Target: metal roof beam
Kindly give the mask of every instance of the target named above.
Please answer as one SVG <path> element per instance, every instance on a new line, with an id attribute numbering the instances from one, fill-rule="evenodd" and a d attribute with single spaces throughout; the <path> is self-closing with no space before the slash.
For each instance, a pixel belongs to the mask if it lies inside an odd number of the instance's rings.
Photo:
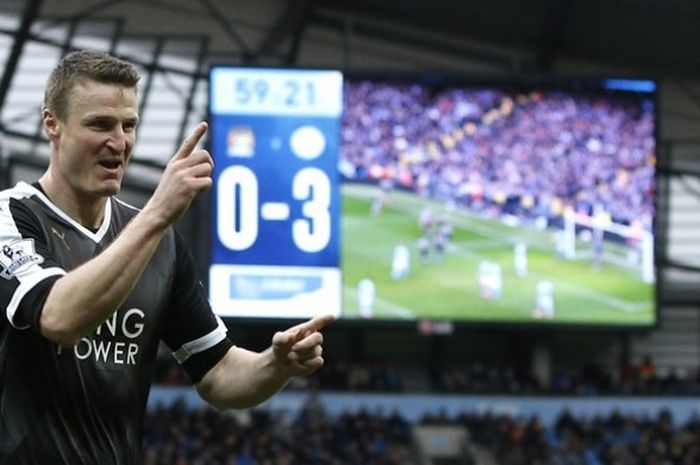
<path id="1" fill-rule="evenodd" d="M 290 46 L 283 59 L 286 65 L 291 65 L 295 63 L 297 58 L 302 36 L 309 19 L 313 13 L 318 2 L 317 0 L 301 0 L 288 3 L 287 7 L 279 16 L 274 26 L 270 29 L 269 33 L 256 53 L 256 57 L 262 57 L 274 54 L 286 38 L 291 37 L 292 41 Z"/>
<path id="2" fill-rule="evenodd" d="M 0 114 L 3 107 L 17 66 L 28 38 L 31 26 L 34 21 L 37 17 L 43 0 L 29 0 L 23 13 L 21 21 L 15 35 L 13 45 L 7 60 L 5 66 L 0 83 Z"/>
<path id="3" fill-rule="evenodd" d="M 214 4 L 211 0 L 199 0 L 200 2 L 208 12 L 213 21 L 220 25 L 220 26 L 229 37 L 242 51 L 244 57 L 244 61 L 250 61 L 253 57 L 251 48 L 226 18 L 225 14 L 218 8 Z"/>

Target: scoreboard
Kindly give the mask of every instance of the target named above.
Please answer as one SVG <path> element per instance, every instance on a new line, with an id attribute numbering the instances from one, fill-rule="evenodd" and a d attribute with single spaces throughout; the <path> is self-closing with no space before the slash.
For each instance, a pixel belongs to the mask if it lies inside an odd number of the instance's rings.
<path id="1" fill-rule="evenodd" d="M 339 234 L 340 194 L 337 165 L 338 161 L 340 119 L 342 111 L 342 74 L 338 71 L 214 66 L 210 71 L 209 117 L 210 121 L 210 148 L 215 164 L 213 176 L 211 258 L 209 273 L 209 297 L 214 310 L 218 315 L 254 318 L 307 318 L 326 313 L 340 315 L 342 295 Z"/>

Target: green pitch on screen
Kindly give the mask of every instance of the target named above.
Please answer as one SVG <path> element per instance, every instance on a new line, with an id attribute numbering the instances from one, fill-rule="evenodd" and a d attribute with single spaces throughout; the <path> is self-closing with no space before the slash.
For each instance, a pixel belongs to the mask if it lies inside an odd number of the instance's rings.
<path id="1" fill-rule="evenodd" d="M 344 289 L 343 314 L 345 318 L 359 318 L 357 284 L 364 278 L 372 280 L 376 288 L 372 319 L 445 319 L 470 322 L 571 324 L 578 323 L 601 325 L 649 325 L 655 322 L 654 284 L 642 282 L 639 271 L 605 263 L 596 271 L 591 260 L 567 261 L 556 257 L 553 232 L 536 230 L 530 227 L 505 225 L 500 221 L 463 212 L 447 211 L 440 204 L 402 192 L 393 191 L 380 215 L 371 215 L 371 202 L 377 187 L 345 184 L 343 188 L 342 259 Z M 441 261 L 434 257 L 421 261 L 416 245 L 421 233 L 419 213 L 426 206 L 449 217 L 453 225 L 452 240 Z M 483 299 L 476 275 L 479 263 L 485 259 L 500 264 L 502 272 L 502 293 L 499 299 Z M 544 319 L 535 318 L 536 285 L 543 280 L 551 281 L 554 287 L 554 316 Z M 396 280 L 391 278 L 391 265 L 394 246 L 405 244 L 410 252 L 410 273 L 405 279 Z M 528 243 L 528 271 L 525 277 L 517 276 L 514 269 L 513 248 L 518 239 Z"/>

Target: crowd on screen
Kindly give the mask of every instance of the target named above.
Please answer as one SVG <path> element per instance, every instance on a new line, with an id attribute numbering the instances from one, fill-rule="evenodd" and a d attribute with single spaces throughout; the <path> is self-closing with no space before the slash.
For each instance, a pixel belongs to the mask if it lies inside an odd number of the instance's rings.
<path id="1" fill-rule="evenodd" d="M 210 407 L 187 407 L 185 402 L 157 406 L 148 410 L 145 423 L 144 448 L 145 465 L 418 465 L 420 455 L 412 435 L 412 425 L 397 412 L 376 413 L 367 411 L 346 412 L 336 417 L 327 416 L 321 407 L 314 404 L 313 398 L 297 417 L 282 411 L 253 410 L 235 414 L 219 412 Z M 676 426 L 669 412 L 663 411 L 656 416 L 640 417 L 613 411 L 606 415 L 578 418 L 564 410 L 553 425 L 547 427 L 536 417 L 527 418 L 515 417 L 503 413 L 462 412 L 427 414 L 417 424 L 461 426 L 465 428 L 471 443 L 491 453 L 500 465 L 688 465 L 700 463 L 700 419 L 695 418 Z"/>
<path id="2" fill-rule="evenodd" d="M 341 139 L 341 152 L 345 175 L 353 180 L 374 182 L 388 178 L 396 185 L 433 198 L 485 210 L 504 209 L 519 215 L 552 216 L 569 206 L 590 214 L 600 205 L 619 223 L 649 225 L 652 219 L 655 163 L 654 115 L 651 101 L 617 98 L 549 91 L 535 91 L 520 94 L 490 89 L 449 88 L 437 91 L 421 85 L 363 81 L 351 82 L 346 84 Z"/>

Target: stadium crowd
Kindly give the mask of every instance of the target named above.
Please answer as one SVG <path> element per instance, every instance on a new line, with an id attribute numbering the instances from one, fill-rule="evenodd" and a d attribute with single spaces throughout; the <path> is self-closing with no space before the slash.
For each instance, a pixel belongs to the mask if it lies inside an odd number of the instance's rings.
<path id="1" fill-rule="evenodd" d="M 553 426 L 547 427 L 536 418 L 514 418 L 508 415 L 487 413 L 481 414 L 462 412 L 453 417 L 446 415 L 427 416 L 421 421 L 428 424 L 456 424 L 464 426 L 470 433 L 471 440 L 493 452 L 500 465 L 687 465 L 700 463 L 700 418 L 695 418 L 681 425 L 674 426 L 672 415 L 667 411 L 660 412 L 657 417 L 637 417 L 614 411 L 608 415 L 589 418 L 577 418 L 567 411 L 563 411 Z"/>
<path id="2" fill-rule="evenodd" d="M 469 365 L 433 367 L 429 368 L 432 389 L 439 392 L 464 393 L 498 393 L 522 395 L 569 395 L 586 396 L 609 395 L 651 395 L 692 396 L 700 394 L 700 369 L 690 370 L 681 368 L 669 369 L 657 369 L 649 356 L 637 365 L 624 361 L 612 370 L 593 364 L 587 364 L 576 368 L 554 367 L 548 380 L 541 382 L 529 370 L 519 370 L 510 366 L 486 365 L 478 362 Z"/>
<path id="3" fill-rule="evenodd" d="M 628 224 L 635 222 L 650 228 L 653 214 L 653 201 L 655 152 L 653 103 L 622 97 L 566 93 L 559 91 L 506 92 L 501 90 L 452 87 L 436 90 L 424 85 L 361 81 L 346 83 L 341 140 L 341 153 L 347 178 L 358 181 L 377 181 L 388 177 L 397 185 L 429 197 L 496 213 L 506 212 L 526 217 L 559 215 L 567 205 L 590 215 L 601 204 L 616 222 Z"/>
<path id="4" fill-rule="evenodd" d="M 285 411 L 255 410 L 235 414 L 219 412 L 210 407 L 188 408 L 185 402 L 179 401 L 168 406 L 158 405 L 147 412 L 144 446 L 144 465 L 417 465 L 420 454 L 412 437 L 412 423 L 406 420 L 397 412 L 345 412 L 336 417 L 328 416 L 312 397 L 296 417 Z M 607 415 L 579 418 L 564 410 L 553 425 L 546 426 L 536 417 L 522 418 L 503 413 L 461 411 L 452 415 L 443 411 L 436 414 L 427 414 L 417 423 L 424 425 L 456 425 L 466 428 L 470 442 L 490 452 L 500 465 L 688 465 L 700 463 L 700 417 L 675 426 L 670 412 L 664 410 L 655 417 L 641 417 L 614 411 Z"/>
<path id="5" fill-rule="evenodd" d="M 258 409 L 239 414 L 222 413 L 210 407 L 189 408 L 185 402 L 179 401 L 168 406 L 160 405 L 148 410 L 144 438 L 144 465 L 417 465 L 412 458 L 410 447 L 410 426 L 397 412 L 387 417 L 365 411 L 344 414 L 337 418 L 330 418 L 311 400 L 296 418 L 285 412 L 272 412 Z"/>
<path id="6" fill-rule="evenodd" d="M 646 357 L 639 364 L 632 364 L 624 361 L 612 370 L 593 364 L 588 364 L 575 368 L 554 367 L 548 380 L 543 382 L 535 377 L 532 372 L 507 365 L 489 364 L 478 362 L 456 365 L 441 364 L 410 370 L 412 374 L 423 372 L 419 380 L 408 381 L 402 369 L 394 364 L 382 363 L 349 363 L 328 361 L 324 369 L 309 377 L 296 380 L 289 385 L 288 389 L 354 392 L 403 392 L 416 391 L 438 393 L 472 394 L 543 395 L 569 395 L 586 396 L 609 395 L 649 395 L 694 396 L 700 394 L 700 370 L 674 369 L 660 369 L 655 366 L 651 357 Z M 173 360 L 162 358 L 157 363 L 154 380 L 155 384 L 174 386 L 188 385 L 189 381 L 186 375 Z"/>
<path id="7" fill-rule="evenodd" d="M 183 400 L 167 405 L 160 404 L 149 409 L 145 423 L 145 465 L 336 465 L 419 465 L 421 453 L 413 431 L 414 425 L 446 425 L 466 428 L 471 445 L 492 455 L 499 465 L 687 465 L 700 463 L 700 418 L 691 417 L 685 422 L 674 421 L 670 410 L 652 414 L 634 414 L 613 410 L 606 413 L 577 416 L 564 409 L 552 424 L 545 424 L 541 418 L 484 410 L 426 412 L 422 419 L 409 421 L 398 411 L 378 410 L 346 411 L 337 415 L 328 414 L 314 394 L 318 392 L 408 393 L 414 385 L 403 377 L 404 370 L 389 363 L 336 362 L 331 358 L 323 369 L 309 377 L 290 384 L 287 389 L 306 392 L 307 404 L 296 414 L 281 407 L 222 413 L 207 406 L 189 407 Z M 548 383 L 541 384 L 531 372 L 497 364 L 474 363 L 449 366 L 440 364 L 426 368 L 425 376 L 431 394 L 489 394 L 593 397 L 603 395 L 632 396 L 692 396 L 700 394 L 700 374 L 658 368 L 650 355 L 634 364 L 624 361 L 612 371 L 591 364 L 571 371 L 556 366 Z M 175 363 L 162 359 L 157 368 L 156 384 L 184 385 L 189 382 Z"/>

